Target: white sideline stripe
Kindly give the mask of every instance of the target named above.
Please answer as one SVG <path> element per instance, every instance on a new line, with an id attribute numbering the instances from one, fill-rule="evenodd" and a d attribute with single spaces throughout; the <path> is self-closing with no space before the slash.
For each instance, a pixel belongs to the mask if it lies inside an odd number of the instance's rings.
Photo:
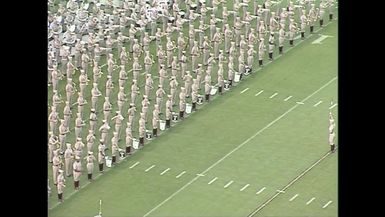
<path id="1" fill-rule="evenodd" d="M 263 192 L 266 188 L 267 187 L 263 187 L 263 188 L 259 190 L 256 194 L 259 194 Z"/>
<path id="2" fill-rule="evenodd" d="M 181 172 L 178 176 L 177 174 L 176 178 L 180 178 L 182 175 L 186 173 L 186 171 Z"/>
<path id="3" fill-rule="evenodd" d="M 332 201 L 329 201 L 329 202 L 325 204 L 322 208 L 326 208 L 328 205 L 332 203 Z"/>
<path id="4" fill-rule="evenodd" d="M 283 100 L 286 101 L 290 99 L 291 98 L 293 97 L 291 96 L 288 97 Z"/>
<path id="5" fill-rule="evenodd" d="M 209 167 L 204 171 L 200 174 L 204 174 L 210 170 L 225 159 L 234 152 L 240 148 L 245 144 L 265 130 L 275 123 L 298 106 L 298 103 L 291 108 L 287 111 L 260 130 L 245 141 L 232 150 L 227 154 Z M 180 192 L 187 187 L 197 180 L 200 176 L 195 176 L 191 181 L 187 183 L 156 206 L 148 212 L 147 213 L 142 216 L 146 217 L 165 203 L 171 199 Z M 324 88 L 336 79 L 337 79 L 337 76 L 336 76 L 324 85 L 304 99 L 303 101 L 305 101 Z"/>
<path id="6" fill-rule="evenodd" d="M 163 171 L 160 175 L 162 175 L 166 173 L 166 172 L 170 170 L 170 168 L 167 168 L 167 169 Z"/>
<path id="7" fill-rule="evenodd" d="M 204 174 L 210 170 L 225 159 L 234 152 L 241 148 L 244 145 L 252 139 L 258 135 L 271 126 L 279 120 L 297 107 L 298 107 L 298 103 L 291 108 L 280 116 L 271 122 L 263 128 L 250 137 L 245 141 L 232 150 L 223 157 L 217 161 L 209 167 L 204 171 L 200 174 Z M 181 191 L 190 185 L 197 180 L 200 176 L 196 176 L 196 177 L 191 180 L 191 181 L 187 183 L 178 190 L 172 194 L 167 198 L 148 212 L 142 217 L 144 217 L 148 216 L 150 214 L 154 211 L 172 198 L 176 195 Z M 327 86 L 332 82 L 337 79 L 337 76 L 336 76 L 317 90 L 304 99 L 303 101 L 305 101 L 314 95 Z"/>
<path id="8" fill-rule="evenodd" d="M 297 196 L 298 198 L 298 194 L 294 195 L 289 201 L 293 201 Z"/>
<path id="9" fill-rule="evenodd" d="M 108 64 L 104 64 L 100 66 L 102 68 L 106 66 Z"/>
<path id="10" fill-rule="evenodd" d="M 241 94 L 247 91 L 249 88 L 248 88 L 244 89 L 244 90 L 240 92 Z"/>
<path id="11" fill-rule="evenodd" d="M 136 162 L 135 164 L 129 167 L 131 169 L 140 163 L 141 162 Z"/>
<path id="12" fill-rule="evenodd" d="M 332 106 L 328 108 L 331 109 L 338 105 L 338 103 L 337 103 Z"/>
<path id="13" fill-rule="evenodd" d="M 245 185 L 242 189 L 239 190 L 241 191 L 245 190 L 250 184 Z"/>
<path id="14" fill-rule="evenodd" d="M 315 107 L 316 107 L 324 101 L 319 101 L 319 102 L 313 105 Z"/>
<path id="15" fill-rule="evenodd" d="M 280 193 L 285 193 L 285 191 L 283 190 L 275 190 Z"/>
<path id="16" fill-rule="evenodd" d="M 298 101 L 295 103 L 300 104 L 305 104 L 302 102 L 298 102 Z"/>
<path id="17" fill-rule="evenodd" d="M 310 170 L 315 166 L 317 165 L 332 152 L 330 151 L 329 151 L 320 159 L 303 172 L 293 180 L 287 185 L 282 189 L 285 190 L 288 188 L 295 182 Z M 259 207 L 259 208 L 250 214 L 249 213 L 248 217 L 252 216 L 258 212 L 274 199 L 276 197 L 281 193 L 277 193 L 274 195 L 267 201 L 260 206 Z"/>
<path id="18" fill-rule="evenodd" d="M 206 176 L 203 174 L 195 174 L 198 176 Z"/>
<path id="19" fill-rule="evenodd" d="M 234 181 L 232 180 L 223 187 L 226 188 L 231 185 Z"/>
<path id="20" fill-rule="evenodd" d="M 263 92 L 265 90 L 262 90 L 260 91 L 256 94 L 254 95 L 257 96 Z"/>
<path id="21" fill-rule="evenodd" d="M 213 179 L 208 183 L 209 185 L 216 181 L 218 178 L 216 177 Z"/>
<path id="22" fill-rule="evenodd" d="M 146 169 L 145 172 L 147 172 L 153 168 L 154 167 L 156 166 L 154 165 L 152 165 L 152 166 Z"/>
<path id="23" fill-rule="evenodd" d="M 277 92 L 275 93 L 269 97 L 270 99 L 276 96 L 278 93 Z"/>
<path id="24" fill-rule="evenodd" d="M 308 205 L 316 198 L 314 197 L 310 199 L 306 204 L 307 205 Z"/>

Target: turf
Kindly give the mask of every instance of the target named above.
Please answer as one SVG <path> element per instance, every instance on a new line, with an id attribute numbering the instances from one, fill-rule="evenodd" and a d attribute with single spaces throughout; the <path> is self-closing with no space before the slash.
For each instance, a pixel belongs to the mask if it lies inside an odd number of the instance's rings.
<path id="1" fill-rule="evenodd" d="M 331 99 L 337 102 L 338 79 L 331 81 L 337 74 L 337 23 L 333 22 L 318 33 L 335 36 L 323 41 L 321 45 L 314 45 L 310 43 L 320 36 L 315 34 L 280 58 L 249 77 L 224 95 L 201 107 L 184 121 L 171 129 L 117 166 L 69 198 L 62 204 L 56 207 L 56 198 L 52 195 L 47 206 L 54 208 L 48 212 L 49 216 L 94 216 L 97 212 L 99 199 L 103 200 L 103 216 L 143 216 L 187 184 L 189 184 L 169 200 L 149 214 L 149 216 L 246 216 L 268 199 L 328 151 L 328 113 Z M 255 216 L 337 216 L 336 153 L 328 157 L 291 187 L 283 196 L 279 196 Z M 242 146 L 198 178 L 196 174 L 205 171 L 237 147 L 244 143 Z M 72 193 L 71 179 L 68 179 L 64 197 Z M 295 102 L 302 101 L 330 81 L 328 85 L 299 105 Z M 308 207 L 304 203 L 311 197 L 318 198 Z M 287 202 L 296 192 L 300 196 L 292 202 Z M 329 200 L 334 201 L 325 210 L 321 207 Z M 269 127 L 245 143 L 245 141 L 267 126 Z M 177 180 L 176 176 L 185 170 L 187 172 Z M 230 180 L 234 181 L 227 189 L 223 188 Z M 267 187 L 261 194 L 255 194 L 263 187 Z M 215 177 L 219 178 L 209 186 L 208 183 Z M 163 175 L 159 174 L 169 167 L 171 169 Z M 128 168 L 137 162 L 141 162 L 132 169 Z M 157 165 L 149 171 L 144 171 L 152 165 Z M 261 90 L 265 90 L 259 96 L 254 95 Z M 244 191 L 240 191 L 246 184 L 250 184 Z M 269 98 L 273 93 L 278 93 L 273 99 Z M 81 185 L 87 182 L 82 176 Z M 287 101 L 283 100 L 289 96 L 293 96 Z M 324 102 L 314 107 L 320 100 Z M 339 119 L 334 108 L 335 118 Z M 245 93 L 239 93 L 249 87 Z M 284 114 L 279 120 L 274 121 Z"/>

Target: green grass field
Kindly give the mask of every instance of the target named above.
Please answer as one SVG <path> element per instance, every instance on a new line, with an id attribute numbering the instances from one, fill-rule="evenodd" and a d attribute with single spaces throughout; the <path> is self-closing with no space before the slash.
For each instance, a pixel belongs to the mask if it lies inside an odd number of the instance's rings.
<path id="1" fill-rule="evenodd" d="M 329 151 L 328 138 L 328 115 L 331 100 L 338 103 L 338 61 L 337 57 L 338 37 L 338 21 L 327 22 L 327 26 L 319 30 L 318 25 L 314 28 L 317 32 L 303 40 L 295 40 L 295 47 L 277 59 L 278 51 L 274 52 L 276 59 L 261 69 L 247 77 L 222 96 L 215 96 L 213 101 L 198 107 L 198 111 L 193 113 L 131 156 L 127 158 L 86 186 L 86 175 L 83 174 L 80 183 L 84 188 L 77 192 L 73 190 L 72 178 L 67 178 L 67 186 L 64 193 L 65 201 L 58 205 L 55 188 L 48 202 L 48 217 L 87 217 L 96 215 L 99 208 L 99 199 L 103 200 L 102 211 L 104 216 L 114 217 L 145 216 L 169 217 L 190 216 L 217 216 L 228 217 L 248 216 L 259 208 L 294 179 L 300 175 Z M 252 216 L 337 216 L 338 208 L 337 182 L 338 152 L 330 154 L 315 166 L 257 212 Z M 321 44 L 311 44 L 319 38 L 319 34 L 334 36 L 324 39 Z M 99 83 L 99 88 L 104 95 L 105 74 Z M 334 107 L 332 110 L 338 126 L 338 107 Z M 84 110 L 84 118 L 89 117 L 89 104 Z M 72 143 L 76 140 L 73 133 L 66 139 Z M 216 65 L 213 69 L 212 79 L 216 80 Z M 50 105 L 52 90 L 49 86 L 48 95 Z M 48 177 L 51 177 L 52 169 L 48 163 Z M 117 84 L 119 68 L 113 77 Z M 99 99 L 98 110 L 102 108 L 103 100 Z M 64 89 L 65 83 L 63 79 L 60 89 Z M 100 175 L 95 167 L 94 176 Z M 110 101 L 116 107 L 115 98 Z M 117 96 L 117 87 L 112 95 Z M 227 8 L 232 9 L 230 0 Z M 57 111 L 62 112 L 64 104 Z M 119 144 L 124 148 L 124 140 Z M 144 76 L 139 82 L 143 85 Z M 148 129 L 152 129 L 149 120 Z M 82 132 L 87 132 L 88 125 Z M 128 103 L 123 110 L 127 111 Z M 311 203 L 305 204 L 314 197 Z M 151 49 L 155 50 L 153 42 Z M 78 74 L 73 79 L 77 81 Z M 158 81 L 154 79 L 156 87 Z M 164 90 L 168 91 L 168 84 Z M 329 205 L 323 208 L 330 201 Z"/>

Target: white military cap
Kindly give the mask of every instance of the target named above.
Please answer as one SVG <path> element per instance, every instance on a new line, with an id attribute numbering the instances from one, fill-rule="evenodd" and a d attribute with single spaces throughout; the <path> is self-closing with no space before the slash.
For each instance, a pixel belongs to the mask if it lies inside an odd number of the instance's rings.
<path id="1" fill-rule="evenodd" d="M 63 173 L 64 171 L 61 169 L 59 169 L 59 173 Z"/>
<path id="2" fill-rule="evenodd" d="M 71 144 L 70 143 L 66 143 L 66 147 L 69 148 L 71 147 Z"/>
<path id="3" fill-rule="evenodd" d="M 94 153 L 91 151 L 89 151 L 88 154 L 91 155 Z"/>
<path id="4" fill-rule="evenodd" d="M 75 156 L 75 160 L 80 160 L 80 157 L 79 156 Z"/>
<path id="5" fill-rule="evenodd" d="M 83 139 L 81 137 L 77 137 L 77 141 L 81 141 Z"/>

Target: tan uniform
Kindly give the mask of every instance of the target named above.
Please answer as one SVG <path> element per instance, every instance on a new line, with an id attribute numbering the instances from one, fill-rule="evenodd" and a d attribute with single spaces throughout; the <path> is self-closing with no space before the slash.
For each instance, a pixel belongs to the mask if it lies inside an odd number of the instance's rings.
<path id="1" fill-rule="evenodd" d="M 53 172 L 52 171 L 53 181 L 55 185 L 57 184 L 57 180 L 58 172 L 62 165 L 62 162 L 57 152 L 54 152 L 53 162 L 52 166 Z"/>
<path id="2" fill-rule="evenodd" d="M 87 165 L 86 163 L 87 170 L 87 173 L 92 175 L 94 168 L 94 161 L 96 161 L 96 159 L 94 155 L 89 155 L 87 156 L 83 159 L 87 159 L 86 160 Z"/>
<path id="3" fill-rule="evenodd" d="M 59 194 L 63 194 L 65 185 L 65 181 L 63 173 L 60 173 L 57 178 L 57 193 Z M 59 196 L 59 200 L 62 201 L 62 196 Z"/>
<path id="4" fill-rule="evenodd" d="M 105 145 L 103 144 L 99 144 L 98 149 L 98 155 L 99 171 L 102 172 L 103 172 L 103 166 L 105 162 Z"/>
<path id="5" fill-rule="evenodd" d="M 105 97 L 105 102 L 104 102 L 103 107 L 104 121 L 105 119 L 108 123 L 109 119 L 109 118 L 112 108 L 111 102 L 110 104 L 108 97 L 107 100 Z"/>
<path id="6" fill-rule="evenodd" d="M 108 132 L 110 128 L 110 127 L 106 121 L 99 129 L 99 130 L 101 133 L 101 140 L 104 144 L 107 140 L 106 141 L 108 133 Z"/>
<path id="7" fill-rule="evenodd" d="M 65 171 L 67 178 L 69 175 L 70 177 L 72 173 L 73 155 L 74 153 L 73 152 L 70 143 L 67 147 L 66 151 L 64 152 L 65 166 Z"/>
<path id="8" fill-rule="evenodd" d="M 90 126 L 90 130 L 95 131 L 96 129 L 97 120 L 97 116 L 95 112 L 90 112 L 89 121 Z"/>
<path id="9" fill-rule="evenodd" d="M 92 151 L 93 149 L 94 142 L 96 138 L 94 134 L 91 132 L 87 135 L 86 139 L 87 143 L 87 152 Z"/>
<path id="10" fill-rule="evenodd" d="M 78 190 L 79 188 L 79 183 L 82 172 L 82 167 L 80 159 L 79 161 L 75 161 L 73 164 L 73 176 L 75 184 L 75 190 Z"/>

